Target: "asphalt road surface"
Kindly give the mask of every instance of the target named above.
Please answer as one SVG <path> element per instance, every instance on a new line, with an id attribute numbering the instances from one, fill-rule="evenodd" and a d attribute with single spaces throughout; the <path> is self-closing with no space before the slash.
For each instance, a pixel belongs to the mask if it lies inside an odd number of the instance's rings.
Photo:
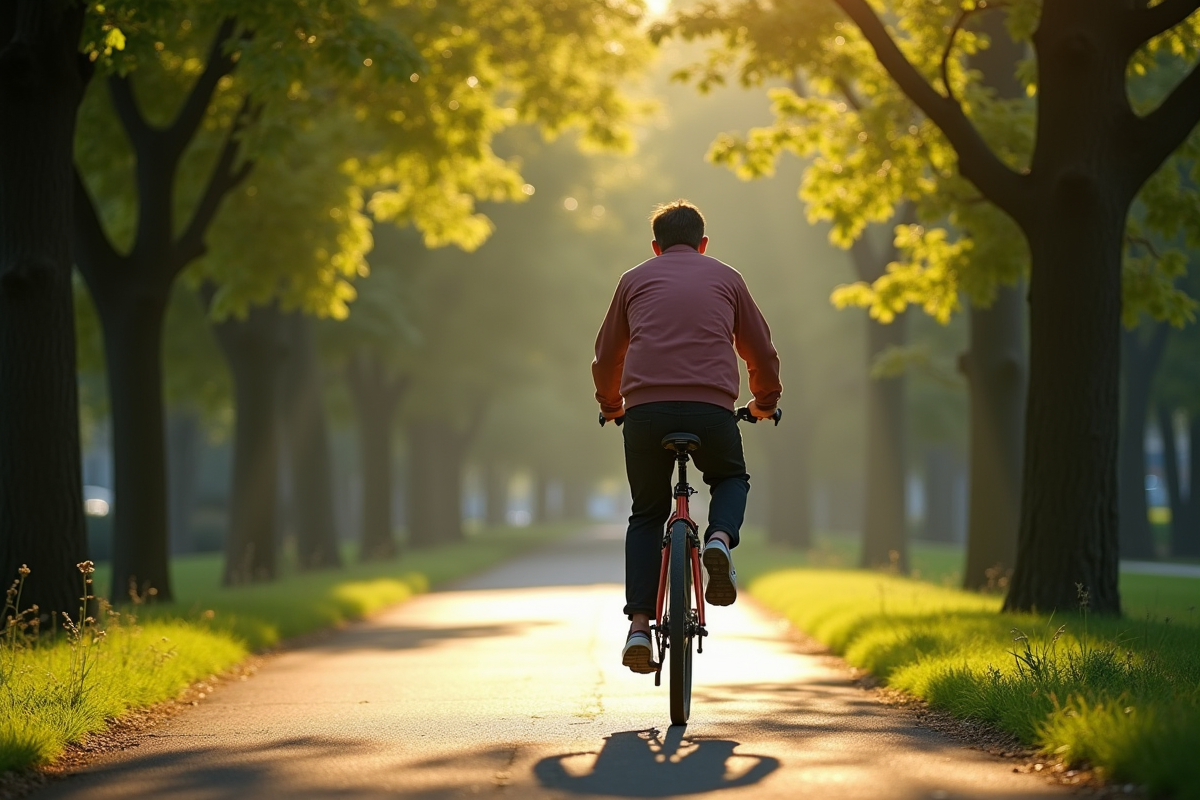
<path id="1" fill-rule="evenodd" d="M 830 658 L 808 652 L 783 623 L 747 602 L 711 611 L 705 653 L 697 657 L 691 725 L 670 728 L 667 689 L 619 665 L 624 636 L 621 530 L 597 527 L 574 539 L 547 547 L 443 591 L 428 594 L 359 624 L 269 658 L 253 678 L 221 686 L 197 706 L 165 722 L 136 746 L 37 792 L 38 800 L 133 798 L 246 799 L 511 797 L 516 798 L 643 798 L 689 796 L 720 798 L 1025 798 L 1066 794 L 1033 775 L 1012 773 L 1012 764 L 975 751 L 913 723 L 909 714 L 880 704 Z"/>

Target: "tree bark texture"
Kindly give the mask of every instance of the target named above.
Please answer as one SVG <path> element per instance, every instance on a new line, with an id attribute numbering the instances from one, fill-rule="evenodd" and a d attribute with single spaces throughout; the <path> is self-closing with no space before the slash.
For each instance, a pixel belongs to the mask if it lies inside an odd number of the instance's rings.
<path id="1" fill-rule="evenodd" d="M 460 541 L 464 538 L 461 519 L 462 495 L 462 475 L 468 437 L 445 422 L 432 417 L 415 420 L 408 425 L 409 469 L 410 490 L 408 494 L 408 541 L 415 548 Z"/>
<path id="2" fill-rule="evenodd" d="M 224 575 L 226 586 L 274 579 L 277 571 L 277 546 L 280 433 L 276 402 L 283 351 L 278 335 L 278 310 L 273 307 L 254 307 L 244 320 L 229 318 L 213 326 L 217 341 L 229 364 L 233 378 L 236 421 Z"/>
<path id="3" fill-rule="evenodd" d="M 1119 543 L 1122 556 L 1135 559 L 1152 559 L 1156 557 L 1150 521 L 1145 481 L 1147 476 L 1145 447 L 1146 429 L 1149 418 L 1152 384 L 1163 354 L 1170 326 L 1163 322 L 1152 323 L 1148 336 L 1139 336 L 1138 330 L 1122 332 L 1122 367 L 1124 388 L 1118 452 L 1119 522 Z"/>
<path id="4" fill-rule="evenodd" d="M 406 390 L 408 380 L 388 374 L 386 366 L 370 351 L 365 350 L 353 356 L 347 367 L 347 382 L 358 422 L 360 462 L 363 492 L 360 558 L 364 561 L 394 558 L 398 551 L 393 531 L 392 506 L 393 475 L 392 466 L 393 423 L 396 409 Z"/>
<path id="5" fill-rule="evenodd" d="M 167 304 L 166 286 L 157 291 L 141 291 L 128 281 L 108 281 L 91 289 L 103 329 L 113 431 L 114 492 L 112 601 L 128 601 L 132 592 L 165 601 L 171 598 L 168 534 L 166 441 L 162 379 L 161 342 Z"/>
<path id="6" fill-rule="evenodd" d="M 0 9 L 0 579 L 6 586 L 24 563 L 31 569 L 20 604 L 27 609 L 36 603 L 43 615 L 59 611 L 78 612 L 82 583 L 76 564 L 88 558 L 82 492 L 71 275 L 72 169 L 75 118 L 86 80 L 77 55 L 84 8 L 45 0 L 8 1 Z"/>
<path id="7" fill-rule="evenodd" d="M 290 479 L 292 520 L 300 569 L 341 567 L 335 524 L 331 446 L 322 395 L 322 388 L 310 317 L 297 312 L 279 315 L 280 335 L 284 356 L 281 368 L 279 401 L 281 422 Z"/>
<path id="8" fill-rule="evenodd" d="M 1014 611 L 1063 611 L 1078 607 L 1083 591 L 1093 612 L 1119 614 L 1117 465 L 1119 417 L 1121 258 L 1126 205 L 1107 200 L 1099 182 L 1069 173 L 1063 177 L 1058 201 L 1047 215 L 1043 235 L 1032 237 L 1031 355 L 1018 557 L 1005 608 Z"/>
<path id="9" fill-rule="evenodd" d="M 196 414 L 190 411 L 176 411 L 169 414 L 167 422 L 168 474 L 169 485 L 168 500 L 169 535 L 171 555 L 191 553 L 194 548 L 191 530 L 191 520 L 195 505 L 202 432 Z"/>
<path id="10" fill-rule="evenodd" d="M 905 380 L 903 376 L 867 378 L 866 462 L 865 501 L 860 565 L 865 568 L 892 567 L 904 572 L 908 571 L 907 524 L 905 487 L 907 422 L 905 403 Z M 883 275 L 888 264 L 896 259 L 895 245 L 877 248 L 865 236 L 853 243 L 851 253 L 859 279 L 870 282 Z M 889 325 L 868 319 L 866 365 L 869 372 L 879 355 L 890 348 L 903 346 L 906 342 L 905 314 L 900 314 Z M 907 207 L 900 214 L 905 219 L 912 213 Z"/>
<path id="11" fill-rule="evenodd" d="M 1020 486 L 1023 455 L 1024 407 L 1027 385 L 1027 357 L 1024 345 L 1025 303 L 1021 287 L 1000 287 L 991 308 L 969 308 L 969 349 L 959 363 L 967 379 L 969 395 L 969 475 L 968 530 L 964 588 L 973 590 L 1005 584 L 1015 565 L 1020 511 Z"/>
<path id="12" fill-rule="evenodd" d="M 813 490 L 809 465 L 811 434 L 810 417 L 797 408 L 801 413 L 792 415 L 782 428 L 772 431 L 766 443 L 768 470 L 766 478 L 766 523 L 768 542 L 798 548 L 809 548 L 812 544 L 812 502 Z"/>

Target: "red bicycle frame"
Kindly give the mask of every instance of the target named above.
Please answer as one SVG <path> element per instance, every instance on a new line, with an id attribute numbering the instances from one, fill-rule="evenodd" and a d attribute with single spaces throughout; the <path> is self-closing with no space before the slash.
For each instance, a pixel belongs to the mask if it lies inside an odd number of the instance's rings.
<path id="1" fill-rule="evenodd" d="M 667 534 L 664 539 L 656 605 L 656 621 L 661 624 L 663 617 L 670 553 L 670 540 L 669 533 L 674 523 L 681 520 L 685 522 L 698 542 L 698 525 L 690 518 L 689 507 L 689 497 L 691 490 L 686 481 L 686 473 L 683 468 L 684 462 L 680 461 L 680 481 L 675 490 L 675 510 L 666 525 Z M 699 626 L 703 631 L 705 624 L 705 607 L 702 590 L 699 553 L 699 547 L 693 546 L 689 548 L 693 579 L 693 585 Z"/>

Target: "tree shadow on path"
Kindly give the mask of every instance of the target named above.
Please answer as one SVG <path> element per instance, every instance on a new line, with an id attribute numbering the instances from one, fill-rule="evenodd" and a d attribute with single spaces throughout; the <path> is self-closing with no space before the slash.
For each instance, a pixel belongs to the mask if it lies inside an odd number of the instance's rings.
<path id="1" fill-rule="evenodd" d="M 768 756 L 733 753 L 739 743 L 727 740 L 686 740 L 684 726 L 671 726 L 664 737 L 656 730 L 617 732 L 607 738 L 590 771 L 585 771 L 589 753 L 576 753 L 547 757 L 534 765 L 534 774 L 542 787 L 581 794 L 633 797 L 666 797 L 703 793 L 750 785 L 760 781 L 780 767 L 779 759 Z"/>

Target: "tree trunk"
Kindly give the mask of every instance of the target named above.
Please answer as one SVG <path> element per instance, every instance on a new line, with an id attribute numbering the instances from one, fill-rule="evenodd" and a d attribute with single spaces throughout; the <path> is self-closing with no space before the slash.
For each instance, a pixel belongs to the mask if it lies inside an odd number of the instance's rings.
<path id="1" fill-rule="evenodd" d="M 194 549 L 191 531 L 191 518 L 195 506 L 196 486 L 198 475 L 201 432 L 196 414 L 191 411 L 177 411 L 168 415 L 167 433 L 168 478 L 169 482 L 168 505 L 170 553 L 174 555 L 190 553 Z"/>
<path id="2" fill-rule="evenodd" d="M 1017 563 L 1005 605 L 1005 610 L 1051 612 L 1079 607 L 1083 591 L 1093 612 L 1119 615 L 1118 562 L 1117 464 L 1119 417 L 1121 262 L 1127 203 L 1112 201 L 1101 181 L 1076 173 L 1064 174 L 1036 232 L 1028 232 L 1032 256 L 1030 377 Z"/>
<path id="3" fill-rule="evenodd" d="M 904 376 L 868 378 L 866 392 L 867 398 L 865 504 L 860 565 L 867 568 L 894 567 L 905 573 L 908 569 L 905 482 L 906 458 L 906 425 Z M 900 314 L 888 325 L 870 319 L 867 324 L 867 368 L 869 373 L 879 354 L 892 347 L 900 347 L 906 343 L 905 314 Z M 890 244 L 879 253 L 865 235 L 854 243 L 851 252 L 859 279 L 870 282 L 883 275 L 887 266 L 896 256 L 895 244 Z M 900 213 L 901 220 L 910 218 L 913 210 L 906 206 Z"/>
<path id="4" fill-rule="evenodd" d="M 766 523 L 768 542 L 798 548 L 809 548 L 812 544 L 812 490 L 809 467 L 810 426 L 801 408 L 795 408 L 796 414 L 788 421 L 786 430 L 782 427 L 766 439 L 766 450 L 768 462 Z"/>
<path id="5" fill-rule="evenodd" d="M 465 454 L 464 436 L 444 421 L 427 418 L 412 422 L 408 427 L 410 465 L 409 470 L 410 487 L 408 505 L 408 527 L 409 541 L 415 548 L 464 540 L 461 519 L 461 489 L 463 462 Z"/>
<path id="6" fill-rule="evenodd" d="M 322 389 L 310 318 L 300 312 L 280 316 L 280 340 L 284 349 L 284 360 L 281 366 L 280 387 L 281 424 L 286 446 L 291 492 L 291 507 L 300 569 L 341 567 L 335 524 L 331 448 L 322 397 Z"/>
<path id="7" fill-rule="evenodd" d="M 1165 345 L 1169 326 L 1163 322 L 1152 323 L 1148 341 L 1140 341 L 1137 331 L 1123 331 L 1122 338 L 1124 390 L 1118 453 L 1119 527 L 1120 552 L 1125 558 L 1151 559 L 1156 557 L 1149 519 L 1145 482 L 1146 478 L 1145 444 L 1146 428 L 1149 416 L 1151 388 Z"/>
<path id="8" fill-rule="evenodd" d="M 923 536 L 924 540 L 949 543 L 956 541 L 955 522 L 955 491 L 959 469 L 958 459 L 950 447 L 943 445 L 927 447 L 925 454 L 925 514 Z"/>
<path id="9" fill-rule="evenodd" d="M 20 603 L 26 608 L 37 604 L 44 615 L 58 611 L 78 612 L 82 583 L 76 564 L 87 559 L 82 489 L 71 272 L 73 144 L 76 114 L 85 82 L 79 66 L 78 44 L 85 8 L 46 0 L 28 0 L 0 5 L 0 178 L 0 582 L 9 583 L 24 563 L 31 569 Z"/>
<path id="10" fill-rule="evenodd" d="M 906 423 L 904 377 L 869 378 L 867 385 L 866 468 L 866 501 L 864 511 L 863 539 L 860 566 L 868 568 L 893 567 L 903 572 L 908 571 L 905 482 Z M 888 348 L 903 346 L 906 341 L 904 317 L 898 317 L 890 324 L 884 325 L 872 320 L 868 324 L 868 364 L 873 364 L 878 355 Z"/>
<path id="11" fill-rule="evenodd" d="M 495 462 L 490 462 L 486 468 L 485 481 L 486 504 L 485 519 L 488 526 L 499 527 L 507 524 L 508 494 L 508 484 L 509 476 L 507 470 L 501 465 Z"/>
<path id="12" fill-rule="evenodd" d="M 396 408 L 408 383 L 403 379 L 389 379 L 381 361 L 365 351 L 352 358 L 347 369 L 347 381 L 359 426 L 360 437 L 359 444 L 362 479 L 362 526 L 360 557 L 363 561 L 393 558 L 397 553 L 392 516 L 392 428 Z"/>
<path id="13" fill-rule="evenodd" d="M 279 472 L 279 435 L 275 401 L 278 388 L 282 348 L 278 339 L 277 310 L 273 306 L 252 308 L 244 320 L 229 318 L 213 326 L 216 338 L 229 364 L 233 378 L 236 419 L 224 580 L 226 586 L 268 580 L 276 576 L 277 493 Z"/>
<path id="14" fill-rule="evenodd" d="M 117 274 L 98 284 L 92 284 L 93 299 L 102 323 L 113 431 L 114 493 L 116 500 L 113 513 L 113 574 L 111 594 L 114 603 L 130 599 L 131 592 L 161 600 L 170 600 L 166 448 L 161 351 L 162 333 L 168 300 L 167 287 L 143 288 L 143 281 L 126 274 Z"/>
<path id="15" fill-rule="evenodd" d="M 988 586 L 1005 585 L 1015 563 L 1020 512 L 1020 480 L 1023 456 L 1024 402 L 1026 393 L 1027 361 L 1024 344 L 1024 300 L 1021 287 L 1000 287 L 992 306 L 986 309 L 971 307 L 969 314 L 969 349 L 959 363 L 968 380 L 970 408 L 968 531 L 964 588 L 975 590 Z"/>

